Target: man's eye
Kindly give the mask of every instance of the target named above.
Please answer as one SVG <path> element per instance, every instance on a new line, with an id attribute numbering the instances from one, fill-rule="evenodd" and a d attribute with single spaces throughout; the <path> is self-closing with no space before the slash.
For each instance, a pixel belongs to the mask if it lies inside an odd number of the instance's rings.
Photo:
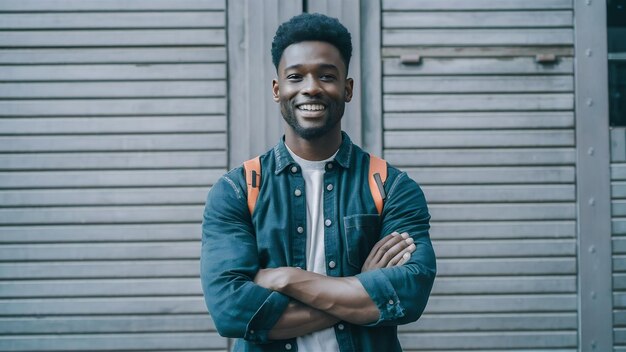
<path id="1" fill-rule="evenodd" d="M 289 80 L 300 80 L 302 76 L 293 74 L 292 75 L 288 75 L 287 78 Z"/>
<path id="2" fill-rule="evenodd" d="M 333 75 L 322 75 L 321 78 L 322 80 L 329 81 L 335 80 L 335 76 Z"/>

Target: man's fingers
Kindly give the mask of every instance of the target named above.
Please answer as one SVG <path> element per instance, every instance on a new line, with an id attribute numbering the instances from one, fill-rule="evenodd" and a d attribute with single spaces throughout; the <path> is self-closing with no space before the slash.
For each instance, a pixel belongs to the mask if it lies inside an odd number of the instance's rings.
<path id="1" fill-rule="evenodd" d="M 413 239 L 409 237 L 408 239 L 403 239 L 396 244 L 387 251 L 382 257 L 380 263 L 382 267 L 389 267 L 389 263 L 397 256 L 399 256 L 397 260 L 401 259 L 401 253 L 406 249 L 413 244 Z M 398 262 L 396 260 L 392 265 Z"/>
<path id="2" fill-rule="evenodd" d="M 387 263 L 386 267 L 400 266 L 410 259 L 411 255 L 411 253 L 415 251 L 416 247 L 414 243 L 411 243 L 410 245 L 400 252 L 393 258 Z"/>
<path id="3" fill-rule="evenodd" d="M 392 240 L 396 235 L 400 235 L 396 232 L 393 232 L 382 239 L 376 243 L 368 255 L 363 266 L 365 268 L 369 266 L 373 259 L 376 255 L 381 246 L 383 245 L 390 240 Z"/>
<path id="4" fill-rule="evenodd" d="M 375 265 L 380 264 L 383 259 L 384 255 L 392 248 L 397 244 L 403 241 L 405 239 L 400 235 L 396 234 L 390 239 L 381 245 L 374 255 L 371 262 Z M 386 264 L 386 262 L 377 266 L 380 267 L 384 267 Z"/>

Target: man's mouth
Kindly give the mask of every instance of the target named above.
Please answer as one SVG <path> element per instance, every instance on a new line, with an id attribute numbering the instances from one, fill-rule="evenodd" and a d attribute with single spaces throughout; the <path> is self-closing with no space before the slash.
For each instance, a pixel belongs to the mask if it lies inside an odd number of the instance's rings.
<path id="1" fill-rule="evenodd" d="M 326 106 L 321 104 L 300 104 L 302 105 L 298 105 L 297 108 L 302 111 L 322 111 L 326 109 Z"/>

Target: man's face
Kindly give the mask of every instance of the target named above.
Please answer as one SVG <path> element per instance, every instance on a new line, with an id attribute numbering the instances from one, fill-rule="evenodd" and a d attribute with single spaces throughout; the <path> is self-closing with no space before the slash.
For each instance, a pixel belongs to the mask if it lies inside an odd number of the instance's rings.
<path id="1" fill-rule="evenodd" d="M 293 131 L 302 138 L 308 140 L 319 138 L 327 133 L 338 125 L 344 113 L 345 103 L 351 100 L 353 88 L 353 80 L 348 78 L 345 65 L 337 48 L 331 44 L 319 41 L 305 41 L 290 45 L 283 52 L 278 68 L 278 78 L 273 81 L 273 92 L 274 100 L 279 103 L 282 116 Z"/>

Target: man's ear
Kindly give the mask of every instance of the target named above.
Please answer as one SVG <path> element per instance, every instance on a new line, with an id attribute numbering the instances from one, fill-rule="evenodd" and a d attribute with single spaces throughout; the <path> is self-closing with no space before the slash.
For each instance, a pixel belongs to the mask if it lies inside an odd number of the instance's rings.
<path id="1" fill-rule="evenodd" d="M 352 78 L 347 78 L 346 80 L 344 97 L 344 101 L 346 102 L 350 102 L 352 98 L 353 94 L 353 90 L 354 82 Z"/>
<path id="2" fill-rule="evenodd" d="M 272 82 L 272 88 L 273 100 L 278 103 L 279 101 L 279 84 L 277 79 L 273 79 Z"/>

